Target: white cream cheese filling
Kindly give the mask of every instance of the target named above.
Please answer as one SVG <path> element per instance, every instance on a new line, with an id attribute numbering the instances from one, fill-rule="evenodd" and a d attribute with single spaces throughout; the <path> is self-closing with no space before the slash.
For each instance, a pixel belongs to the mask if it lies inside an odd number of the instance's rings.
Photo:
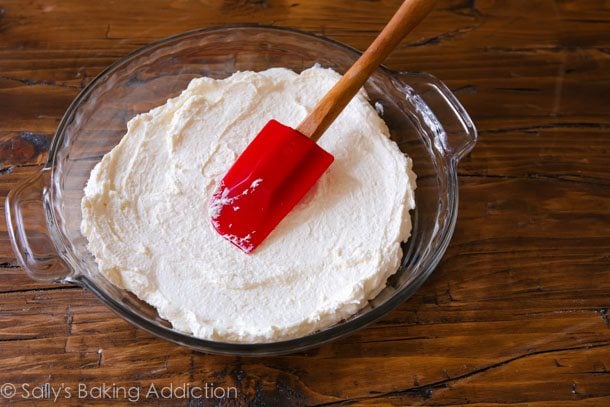
<path id="1" fill-rule="evenodd" d="M 224 80 L 194 78 L 185 91 L 165 104 L 130 120 L 125 137 L 93 168 L 82 202 L 82 231 L 102 273 L 117 286 L 129 290 L 152 306 L 178 330 L 202 338 L 227 342 L 270 342 L 299 337 L 331 325 L 353 315 L 384 288 L 387 278 L 398 269 L 402 255 L 400 243 L 408 239 L 411 228 L 409 210 L 414 208 L 415 175 L 411 169 L 411 162 L 389 138 L 389 130 L 361 90 L 318 142 L 335 157 L 335 162 L 305 197 L 254 252 L 247 255 L 217 234 L 210 223 L 207 204 L 218 182 L 259 130 L 272 118 L 294 128 L 341 76 L 328 68 L 313 67 L 298 74 L 280 67 L 261 72 L 239 72 Z"/>

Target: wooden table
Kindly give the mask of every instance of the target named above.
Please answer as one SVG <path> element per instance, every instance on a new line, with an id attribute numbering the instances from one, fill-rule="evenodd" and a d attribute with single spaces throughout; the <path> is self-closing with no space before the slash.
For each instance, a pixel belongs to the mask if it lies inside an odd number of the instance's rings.
<path id="1" fill-rule="evenodd" d="M 462 101 L 481 132 L 477 147 L 460 165 L 460 212 L 454 238 L 440 266 L 415 296 L 377 323 L 346 338 L 308 352 L 280 357 L 225 357 L 195 353 L 156 338 L 118 318 L 90 293 L 75 286 L 36 283 L 25 277 L 10 248 L 4 218 L 0 222 L 0 381 L 17 385 L 16 403 L 30 404 L 22 386 L 95 386 L 195 385 L 235 386 L 238 400 L 172 399 L 175 405 L 224 404 L 281 405 L 386 404 L 409 405 L 568 405 L 580 400 L 583 405 L 610 406 L 610 73 L 610 0 L 446 0 L 386 62 L 396 70 L 426 70 L 446 82 Z M 0 3 L 0 194 L 40 169 L 60 118 L 74 97 L 99 71 L 128 52 L 162 37 L 203 26 L 251 22 L 310 30 L 364 50 L 391 15 L 400 1 L 244 0 L 208 1 L 183 0 L 157 1 L 6 0 Z M 81 404 L 74 392 L 68 401 Z M 120 393 L 113 401 L 126 402 Z"/>

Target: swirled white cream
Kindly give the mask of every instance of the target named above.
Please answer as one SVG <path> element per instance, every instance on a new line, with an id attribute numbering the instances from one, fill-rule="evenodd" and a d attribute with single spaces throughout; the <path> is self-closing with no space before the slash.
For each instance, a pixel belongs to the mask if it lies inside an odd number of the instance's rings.
<path id="1" fill-rule="evenodd" d="M 384 288 L 387 278 L 398 269 L 402 254 L 400 243 L 408 239 L 411 228 L 409 212 L 414 206 L 415 175 L 411 170 L 411 162 L 388 137 L 388 129 L 361 90 L 318 142 L 335 157 L 335 161 L 314 187 L 252 254 L 245 254 L 215 232 L 208 216 L 208 201 L 217 184 L 232 163 L 268 120 L 274 118 L 294 128 L 340 76 L 330 69 L 314 67 L 297 74 L 281 67 L 261 72 L 239 72 L 226 79 L 196 78 L 179 97 L 168 100 L 166 104 L 131 119 L 122 141 L 93 168 L 82 202 L 82 229 L 101 272 L 116 285 L 131 291 L 158 310 L 159 315 L 170 321 L 175 329 L 203 338 L 229 342 L 270 342 L 303 336 L 352 316 Z"/>

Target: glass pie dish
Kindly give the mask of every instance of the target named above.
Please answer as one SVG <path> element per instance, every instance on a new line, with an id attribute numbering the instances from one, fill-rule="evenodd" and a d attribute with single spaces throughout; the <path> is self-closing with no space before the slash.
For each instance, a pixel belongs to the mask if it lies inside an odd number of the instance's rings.
<path id="1" fill-rule="evenodd" d="M 12 244 L 18 260 L 30 277 L 39 280 L 78 284 L 88 289 L 124 319 L 162 338 L 199 351 L 224 354 L 267 355 L 294 352 L 317 346 L 350 333 L 376 320 L 410 297 L 434 270 L 448 246 L 456 223 L 458 198 L 457 167 L 459 160 L 473 148 L 477 135 L 472 121 L 455 97 L 442 82 L 428 74 L 396 72 L 380 67 L 365 85 L 371 102 L 381 114 L 399 148 L 413 159 L 413 169 L 417 175 L 416 208 L 411 213 L 413 224 L 412 236 L 403 247 L 404 254 L 400 268 L 388 281 L 385 289 L 364 308 L 347 320 L 300 338 L 272 343 L 226 343 L 201 339 L 176 330 L 151 307 L 127 291 L 116 287 L 101 274 L 80 230 L 83 189 L 95 164 L 118 143 L 126 131 L 126 124 L 133 116 L 165 103 L 167 99 L 178 95 L 194 77 L 224 78 L 237 71 L 250 70 L 259 71 L 274 67 L 286 67 L 298 72 L 317 63 L 344 73 L 360 55 L 358 51 L 327 38 L 288 29 L 253 26 L 232 26 L 198 30 L 170 37 L 148 45 L 126 56 L 103 71 L 78 95 L 62 119 L 52 143 L 47 163 L 38 174 L 14 188 L 7 197 L 6 208 L 7 224 Z"/>

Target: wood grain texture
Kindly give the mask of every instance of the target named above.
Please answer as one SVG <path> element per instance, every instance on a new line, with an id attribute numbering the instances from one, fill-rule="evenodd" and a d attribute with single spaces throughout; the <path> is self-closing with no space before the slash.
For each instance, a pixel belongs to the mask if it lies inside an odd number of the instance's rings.
<path id="1" fill-rule="evenodd" d="M 90 293 L 74 286 L 39 283 L 29 280 L 15 262 L 6 233 L 5 219 L 0 220 L 0 382 L 43 384 L 112 383 L 128 386 L 211 383 L 238 388 L 237 400 L 172 400 L 171 405 L 304 405 L 465 405 L 489 406 L 610 405 L 610 106 L 610 0 L 445 0 L 388 59 L 386 65 L 397 70 L 428 71 L 448 83 L 466 107 L 480 131 L 479 144 L 460 164 L 460 212 L 454 238 L 440 266 L 415 296 L 375 324 L 344 339 L 304 353 L 272 358 L 223 357 L 195 353 L 155 338 L 118 318 Z M 126 53 L 161 37 L 204 26 L 255 22 L 313 31 L 364 50 L 396 9 L 400 1 L 310 0 L 145 1 L 7 0 L 0 4 L 0 195 L 4 197 L 13 186 L 40 169 L 59 120 L 74 97 L 102 69 Z M 31 404 L 16 396 L 14 404 Z"/>
<path id="2" fill-rule="evenodd" d="M 373 72 L 384 62 L 387 57 L 402 41 L 406 35 L 422 22 L 435 6 L 436 0 L 404 0 L 395 13 L 379 34 L 341 78 L 319 101 L 305 118 L 295 129 L 316 143 L 324 133 L 344 109 L 366 82 Z"/>

